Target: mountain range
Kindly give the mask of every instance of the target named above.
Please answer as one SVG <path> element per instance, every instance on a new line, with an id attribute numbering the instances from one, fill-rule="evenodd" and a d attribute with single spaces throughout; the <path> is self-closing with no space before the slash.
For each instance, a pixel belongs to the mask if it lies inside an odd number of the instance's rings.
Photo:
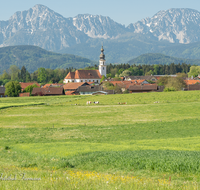
<path id="1" fill-rule="evenodd" d="M 124 63 L 144 53 L 162 53 L 166 55 L 191 59 L 200 59 L 200 12 L 192 9 L 171 9 L 159 12 L 151 18 L 146 18 L 134 23 L 130 23 L 127 27 L 114 21 L 108 17 L 99 15 L 81 14 L 74 17 L 66 18 L 43 5 L 38 4 L 26 11 L 19 11 L 12 15 L 8 21 L 0 21 L 0 47 L 22 45 L 31 45 L 38 46 L 47 50 L 63 53 L 73 54 L 88 58 L 93 60 L 98 61 L 100 52 L 101 45 L 103 42 L 105 51 L 107 62 L 116 63 Z"/>

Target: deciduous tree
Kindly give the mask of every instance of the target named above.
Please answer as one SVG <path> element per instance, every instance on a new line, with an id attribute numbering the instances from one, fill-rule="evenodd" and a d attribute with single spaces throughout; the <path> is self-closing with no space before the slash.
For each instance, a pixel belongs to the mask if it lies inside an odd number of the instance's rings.
<path id="1" fill-rule="evenodd" d="M 5 89 L 5 95 L 6 95 L 10 97 L 17 97 L 21 91 L 21 87 L 18 81 L 11 81 L 7 83 L 6 82 Z"/>

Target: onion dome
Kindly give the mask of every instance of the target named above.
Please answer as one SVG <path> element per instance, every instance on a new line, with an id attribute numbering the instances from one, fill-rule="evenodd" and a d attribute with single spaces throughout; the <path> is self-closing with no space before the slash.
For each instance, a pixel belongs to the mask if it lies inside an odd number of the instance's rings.
<path id="1" fill-rule="evenodd" d="M 101 50 L 100 59 L 106 60 L 105 59 L 105 58 L 103 46 L 102 46 Z"/>

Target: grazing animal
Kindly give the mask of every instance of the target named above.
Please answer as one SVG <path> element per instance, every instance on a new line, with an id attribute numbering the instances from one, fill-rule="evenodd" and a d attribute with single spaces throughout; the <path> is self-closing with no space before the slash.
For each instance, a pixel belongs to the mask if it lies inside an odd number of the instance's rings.
<path id="1" fill-rule="evenodd" d="M 95 104 L 99 104 L 99 102 L 97 101 L 95 102 L 93 103 Z"/>
<path id="2" fill-rule="evenodd" d="M 127 104 L 127 102 L 120 103 L 120 102 L 117 104 Z"/>
<path id="3" fill-rule="evenodd" d="M 86 105 L 87 103 L 87 105 L 93 103 L 91 101 L 87 101 Z"/>

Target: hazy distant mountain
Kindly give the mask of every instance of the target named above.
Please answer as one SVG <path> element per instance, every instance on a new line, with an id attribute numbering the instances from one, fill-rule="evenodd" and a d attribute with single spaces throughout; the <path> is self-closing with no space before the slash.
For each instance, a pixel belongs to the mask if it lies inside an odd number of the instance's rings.
<path id="1" fill-rule="evenodd" d="M 7 21 L 0 21 L 0 47 L 19 45 L 33 45 L 41 47 L 47 50 L 65 53 L 71 53 L 85 57 L 93 60 L 98 61 L 102 42 L 104 43 L 107 63 L 112 62 L 123 63 L 142 54 L 147 53 L 159 52 L 169 55 L 173 54 L 175 51 L 170 51 L 172 47 L 178 52 L 181 48 L 183 51 L 177 53 L 186 55 L 188 54 L 183 52 L 188 48 L 184 44 L 190 44 L 200 41 L 200 14 L 198 11 L 190 9 L 171 9 L 159 12 L 151 18 L 147 18 L 132 24 L 127 27 L 112 20 L 111 18 L 99 15 L 82 14 L 72 18 L 66 18 L 43 5 L 36 5 L 33 7 L 26 11 L 17 12 Z M 197 48 L 195 52 L 191 52 L 190 57 L 183 57 L 186 58 L 198 58 L 200 50 Z M 183 48 L 179 45 L 179 50 L 174 47 L 178 44 L 183 44 Z"/>

